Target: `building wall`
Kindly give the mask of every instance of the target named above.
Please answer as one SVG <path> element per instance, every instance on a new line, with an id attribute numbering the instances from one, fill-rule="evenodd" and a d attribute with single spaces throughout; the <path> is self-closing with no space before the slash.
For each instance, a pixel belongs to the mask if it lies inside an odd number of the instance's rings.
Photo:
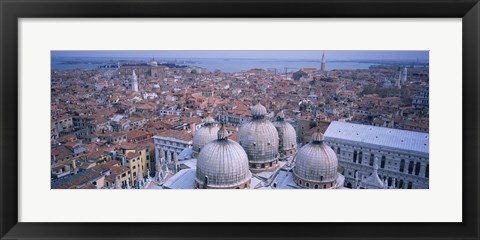
<path id="1" fill-rule="evenodd" d="M 143 164 L 140 156 L 138 156 L 127 160 L 127 167 L 131 168 L 130 169 L 130 187 L 133 187 L 138 177 L 138 168 L 142 168 Z M 146 170 L 145 167 L 144 170 Z"/>
<path id="2" fill-rule="evenodd" d="M 165 158 L 169 159 L 173 159 L 173 155 L 171 155 L 175 152 L 179 155 L 184 149 L 188 148 L 192 148 L 193 144 L 192 145 L 192 141 L 185 141 L 178 139 L 167 137 L 158 136 L 154 136 L 154 140 L 155 148 L 156 154 L 155 152 L 156 157 L 159 157 L 159 151 L 163 149 Z"/>
<path id="3" fill-rule="evenodd" d="M 339 161 L 339 167 L 344 170 L 342 173 L 345 177 L 345 186 L 350 185 L 355 186 L 355 172 L 358 172 L 359 179 L 361 180 L 369 176 L 373 171 L 374 158 L 378 157 L 378 174 L 382 180 L 386 178 L 390 187 L 396 178 L 396 188 L 429 189 L 429 157 L 425 154 L 394 149 L 386 148 L 388 147 L 367 145 L 360 142 L 354 142 L 343 140 L 333 139 L 326 137 L 325 142 L 337 153 L 337 157 Z"/>

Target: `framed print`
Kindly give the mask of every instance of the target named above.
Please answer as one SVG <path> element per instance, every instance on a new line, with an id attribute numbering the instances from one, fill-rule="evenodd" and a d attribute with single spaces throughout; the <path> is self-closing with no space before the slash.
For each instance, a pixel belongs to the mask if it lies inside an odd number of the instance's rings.
<path id="1" fill-rule="evenodd" d="M 116 238 L 139 239 L 196 238 L 289 238 L 348 239 L 371 238 L 448 238 L 475 239 L 479 238 L 478 199 L 478 50 L 479 5 L 477 1 L 378 1 L 374 2 L 324 1 L 143 1 L 40 1 L 2 1 L 1 128 L 1 214 L 0 230 L 2 239 L 39 239 L 62 238 L 89 239 Z"/>

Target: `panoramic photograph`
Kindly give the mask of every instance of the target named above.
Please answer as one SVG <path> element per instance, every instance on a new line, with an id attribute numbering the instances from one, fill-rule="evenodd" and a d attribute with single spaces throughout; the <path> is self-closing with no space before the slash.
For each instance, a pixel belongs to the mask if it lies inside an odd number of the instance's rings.
<path id="1" fill-rule="evenodd" d="M 63 50 L 51 52 L 51 152 L 51 189 L 153 189 L 157 190 L 180 189 L 249 189 L 253 190 L 298 189 L 324 190 L 329 189 L 380 189 L 384 190 L 405 189 L 429 189 L 429 51 L 351 50 L 122 50 L 89 51 Z"/>

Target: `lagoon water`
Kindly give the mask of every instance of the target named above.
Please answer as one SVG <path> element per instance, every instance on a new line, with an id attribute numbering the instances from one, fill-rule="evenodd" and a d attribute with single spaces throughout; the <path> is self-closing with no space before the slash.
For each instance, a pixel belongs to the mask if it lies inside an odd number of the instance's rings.
<path id="1" fill-rule="evenodd" d="M 219 70 L 223 72 L 238 72 L 254 68 L 271 69 L 275 69 L 280 72 L 284 72 L 287 68 L 288 72 L 298 70 L 302 68 L 320 68 L 321 63 L 320 60 L 270 59 L 225 59 L 203 58 L 196 59 L 175 59 L 178 61 L 186 61 L 183 65 L 202 67 L 207 69 L 210 71 Z M 65 57 L 61 58 L 52 58 L 51 65 L 52 70 L 90 69 L 93 69 L 106 64 L 98 62 L 107 61 L 114 62 L 123 60 L 130 61 L 147 61 L 150 59 L 142 58 L 70 58 Z M 327 61 L 326 68 L 327 70 L 340 69 L 367 69 L 371 66 L 379 63 L 373 63 L 349 61 Z"/>

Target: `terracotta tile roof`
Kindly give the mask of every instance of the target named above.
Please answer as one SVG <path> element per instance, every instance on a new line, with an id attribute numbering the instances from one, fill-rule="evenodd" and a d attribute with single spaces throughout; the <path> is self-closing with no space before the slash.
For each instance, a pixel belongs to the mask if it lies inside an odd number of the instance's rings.
<path id="1" fill-rule="evenodd" d="M 164 130 L 158 133 L 157 136 L 167 137 L 174 138 L 188 142 L 193 140 L 193 135 L 194 134 L 183 131 L 177 130 L 173 130 L 167 129 L 169 130 Z"/>

